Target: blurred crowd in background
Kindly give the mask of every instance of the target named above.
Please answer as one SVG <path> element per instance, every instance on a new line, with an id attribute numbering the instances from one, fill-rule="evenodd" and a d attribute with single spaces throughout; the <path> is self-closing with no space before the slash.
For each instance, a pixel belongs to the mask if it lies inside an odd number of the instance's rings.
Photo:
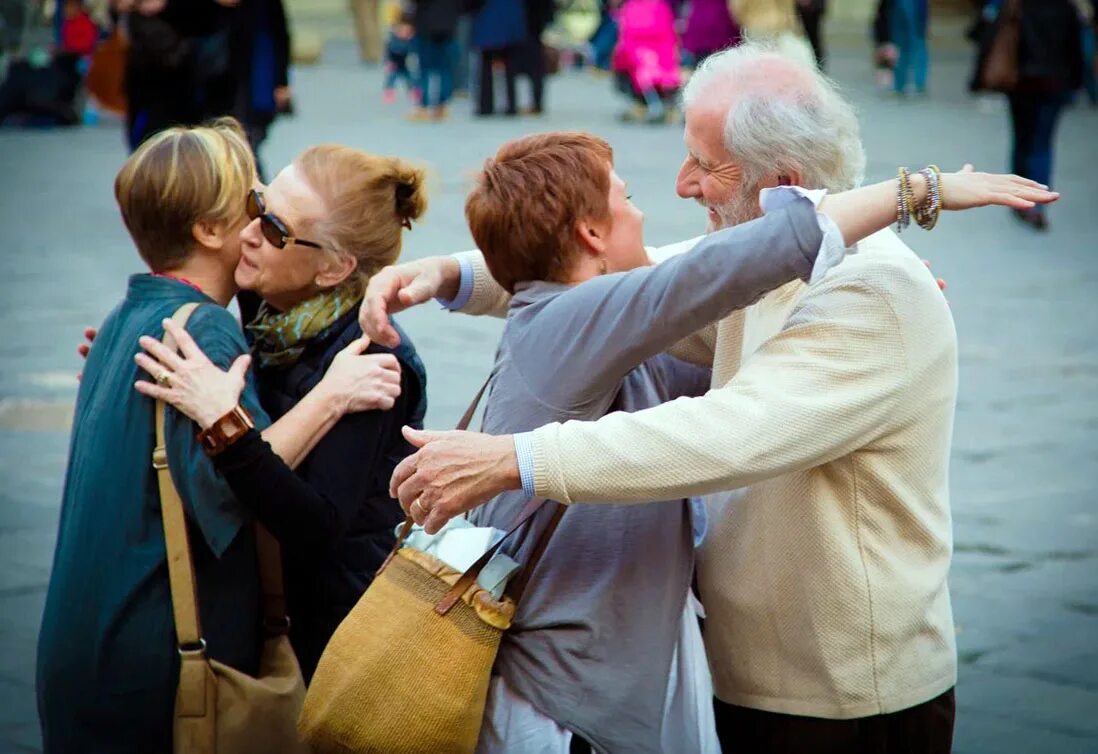
<path id="1" fill-rule="evenodd" d="M 409 101 L 409 120 L 440 123 L 452 117 L 454 99 L 469 99 L 469 117 L 542 115 L 548 107 L 547 81 L 558 71 L 586 69 L 604 75 L 621 100 L 620 118 L 633 123 L 678 122 L 677 95 L 686 78 L 706 57 L 747 37 L 769 39 L 781 51 L 827 70 L 827 52 L 822 31 L 829 0 L 350 0 L 349 11 L 363 64 L 385 66 L 379 107 Z M 0 37 L 3 47 L 0 123 L 19 126 L 68 125 L 94 122 L 111 113 L 123 122 L 126 142 L 131 150 L 149 136 L 175 123 L 192 124 L 230 113 L 243 123 L 256 153 L 277 116 L 292 112 L 290 24 L 282 0 L 0 0 Z M 1098 103 L 1095 75 L 1095 0 L 973 0 L 970 36 L 976 51 L 972 89 L 1007 93 L 1015 139 L 1010 165 L 1015 172 L 1049 183 L 1055 125 L 1064 106 L 1082 89 L 1092 105 Z M 899 97 L 928 97 L 930 7 L 928 0 L 880 0 L 869 30 L 878 87 Z M 1016 81 L 988 85 L 980 80 L 997 35 L 1014 38 Z M 1042 212 L 1021 219 L 1043 229 Z M 48 42 L 29 31 L 48 29 Z M 1004 15 L 1016 21 L 1005 32 Z"/>

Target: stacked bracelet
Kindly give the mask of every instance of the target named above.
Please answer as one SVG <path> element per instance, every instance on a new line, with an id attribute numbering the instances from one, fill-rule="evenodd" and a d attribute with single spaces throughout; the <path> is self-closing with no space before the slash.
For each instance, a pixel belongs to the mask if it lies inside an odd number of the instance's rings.
<path id="1" fill-rule="evenodd" d="M 901 232 L 910 225 L 914 210 L 914 195 L 910 181 L 910 173 L 906 167 L 899 167 L 898 172 L 897 201 L 897 232 Z"/>
<path id="2" fill-rule="evenodd" d="M 935 227 L 939 218 L 942 205 L 942 199 L 940 185 L 940 171 L 935 165 L 931 165 L 918 172 L 927 181 L 927 198 L 914 212 L 914 219 L 920 227 L 928 231 Z"/>

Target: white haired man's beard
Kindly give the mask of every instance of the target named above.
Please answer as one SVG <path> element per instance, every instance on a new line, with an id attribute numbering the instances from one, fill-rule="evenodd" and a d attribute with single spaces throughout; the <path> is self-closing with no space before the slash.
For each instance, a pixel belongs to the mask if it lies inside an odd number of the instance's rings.
<path id="1" fill-rule="evenodd" d="M 745 191 L 741 190 L 736 193 L 726 202 L 719 204 L 709 204 L 702 202 L 711 212 L 708 233 L 744 223 L 762 216 L 763 213 L 759 204 L 758 190 Z M 713 215 L 717 216 L 715 222 Z"/>

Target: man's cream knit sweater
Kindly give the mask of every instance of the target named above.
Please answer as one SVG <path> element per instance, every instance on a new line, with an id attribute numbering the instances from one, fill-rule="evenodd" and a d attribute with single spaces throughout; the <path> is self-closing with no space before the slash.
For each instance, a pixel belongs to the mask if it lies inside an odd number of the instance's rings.
<path id="1" fill-rule="evenodd" d="M 956 652 L 947 578 L 952 546 L 948 469 L 957 383 L 957 339 L 948 306 L 927 268 L 893 232 L 885 230 L 860 243 L 857 252 L 812 286 L 793 282 L 717 325 L 712 391 L 700 398 L 680 399 L 639 413 L 615 413 L 596 421 L 546 425 L 535 432 L 536 494 L 562 501 L 643 501 L 710 493 L 710 526 L 699 564 L 699 583 L 708 616 L 705 636 L 717 696 L 725 702 L 773 712 L 841 719 L 898 711 L 933 698 L 956 684 Z M 500 291 L 474 257 L 475 290 L 467 310 L 485 311 L 498 307 Z"/>

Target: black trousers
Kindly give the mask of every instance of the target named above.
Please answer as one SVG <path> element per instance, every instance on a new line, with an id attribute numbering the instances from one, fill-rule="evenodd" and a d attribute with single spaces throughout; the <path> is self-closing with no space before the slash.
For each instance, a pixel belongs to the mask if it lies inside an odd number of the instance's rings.
<path id="1" fill-rule="evenodd" d="M 955 714 L 954 689 L 924 703 L 895 713 L 845 720 L 836 720 L 806 717 L 755 710 L 714 700 L 717 732 L 724 754 L 947 754 L 951 751 Z"/>
<path id="2" fill-rule="evenodd" d="M 545 52 L 539 36 L 531 36 L 520 49 L 521 72 L 529 77 L 531 83 L 532 107 L 535 111 L 542 111 L 544 102 L 544 86 L 546 75 L 546 69 Z"/>
<path id="3" fill-rule="evenodd" d="M 480 63 L 478 115 L 491 115 L 494 111 L 494 76 L 493 65 L 497 60 L 502 62 L 505 70 L 505 80 L 506 110 L 507 114 L 517 114 L 516 95 L 517 52 L 522 48 L 508 47 L 503 49 L 487 50 L 482 50 Z"/>
<path id="4" fill-rule="evenodd" d="M 825 51 L 821 31 L 821 23 L 826 10 L 825 0 L 812 0 L 806 5 L 796 2 L 796 7 L 805 32 L 814 54 L 818 66 L 822 70 L 825 65 Z"/>

